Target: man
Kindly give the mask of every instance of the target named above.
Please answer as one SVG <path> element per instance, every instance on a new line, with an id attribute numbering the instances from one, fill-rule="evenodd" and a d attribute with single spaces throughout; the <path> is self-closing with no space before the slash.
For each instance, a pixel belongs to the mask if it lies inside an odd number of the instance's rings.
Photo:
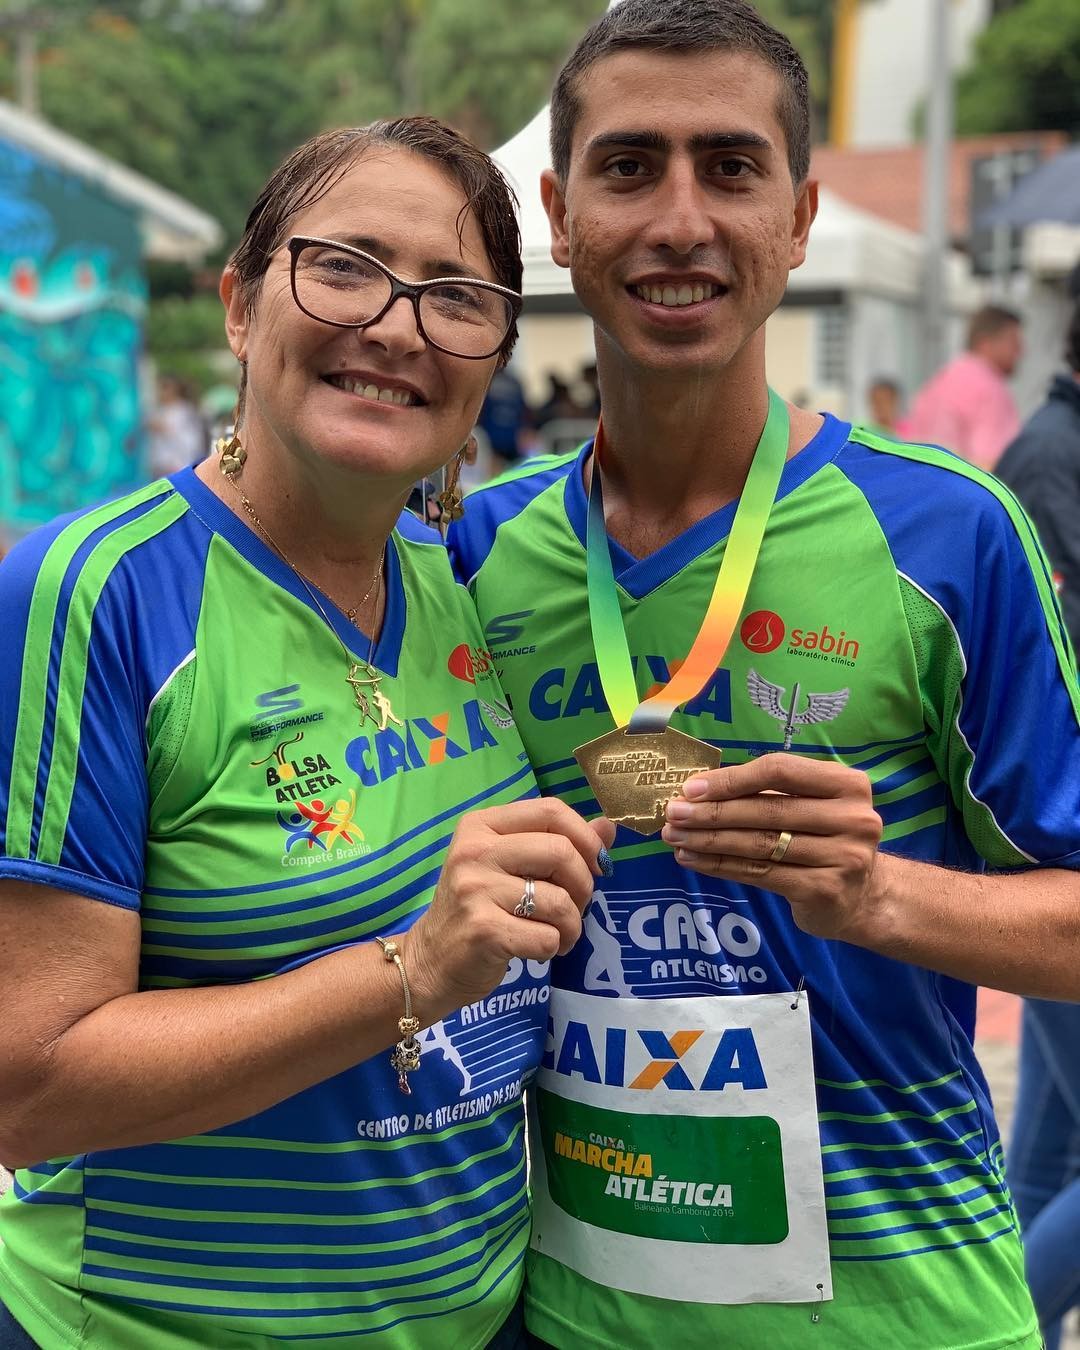
<path id="1" fill-rule="evenodd" d="M 900 429 L 909 440 L 945 446 L 983 469 L 993 470 L 1001 454 L 1020 428 L 1019 412 L 1007 383 L 1019 364 L 1023 349 L 1020 317 L 1010 309 L 989 304 L 976 312 L 969 321 L 967 350 L 948 362 L 916 395 L 909 418 Z"/>
<path id="2" fill-rule="evenodd" d="M 669 805 L 662 835 L 620 831 L 601 927 L 620 943 L 623 992 L 584 980 L 592 962 L 588 934 L 554 970 L 548 1055 L 534 1094 L 535 1225 L 526 1304 L 532 1333 L 563 1350 L 653 1348 L 969 1350 L 1040 1345 L 987 1089 L 972 1050 L 976 984 L 1077 998 L 1080 905 L 1080 727 L 1052 595 L 1023 517 L 996 482 L 940 450 L 908 447 L 769 399 L 763 327 L 804 255 L 818 196 L 809 169 L 807 74 L 793 47 L 741 0 L 625 0 L 592 26 L 559 76 L 552 102 L 553 169 L 542 177 L 554 253 L 594 321 L 604 427 L 602 451 L 543 461 L 474 494 L 452 541 L 541 785 L 590 816 L 612 781 L 665 798 L 687 762 L 632 746 L 597 760 L 589 743 L 611 734 L 626 690 L 610 678 L 623 624 L 638 696 L 653 696 L 722 627 L 734 636 L 673 720 L 719 768 L 693 774 Z M 745 571 L 761 511 L 746 482 L 780 445 L 779 482 L 747 596 L 699 634 L 741 495 L 736 568 Z M 984 861 L 1017 874 L 982 876 Z"/>
<path id="3" fill-rule="evenodd" d="M 1075 650 L 1080 648 L 1080 300 L 1073 311 L 1066 338 L 1065 356 L 1069 373 L 1055 375 L 1045 404 L 1034 414 L 1004 454 L 996 470 L 997 475 L 1013 489 L 1034 521 L 1053 568 L 1066 624 Z"/>
<path id="4" fill-rule="evenodd" d="M 1080 1165 L 1075 1144 L 1080 1125 L 1080 1006 L 1029 998 L 1024 1005 L 1018 1100 L 1010 1150 L 1010 1176 L 1024 1235 L 1026 1268 L 1048 1349 L 1057 1350 L 1061 1340 L 1060 1318 L 1080 1298 Z M 1047 401 L 1032 417 L 1000 460 L 996 473 L 1014 491 L 1031 516 L 1047 552 L 1074 651 L 1080 648 L 1080 304 L 1078 299 L 1066 334 L 1065 354 L 1068 372 L 1054 377 Z"/>

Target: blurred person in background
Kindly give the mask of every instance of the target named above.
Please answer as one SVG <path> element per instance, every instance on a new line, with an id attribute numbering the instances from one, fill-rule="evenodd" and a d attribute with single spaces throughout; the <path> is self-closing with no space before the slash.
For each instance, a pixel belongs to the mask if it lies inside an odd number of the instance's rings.
<path id="1" fill-rule="evenodd" d="M 898 383 L 890 377 L 880 376 L 872 381 L 867 390 L 867 400 L 869 412 L 868 423 L 870 429 L 890 437 L 900 436 L 899 426 L 901 418 L 902 392 Z"/>
<path id="2" fill-rule="evenodd" d="M 1080 1302 L 1080 1006 L 1030 999 L 1024 1005 L 1016 1118 L 1009 1156 L 1009 1175 L 1023 1229 L 1027 1275 L 1049 1350 L 1059 1350 L 1062 1316 Z M 1065 353 L 1067 372 L 1054 376 L 1045 404 L 1034 413 L 1000 460 L 996 473 L 1016 494 L 1034 522 L 1052 568 L 1074 652 L 1080 647 L 1080 304 L 1078 300 L 1067 331 Z"/>
<path id="3" fill-rule="evenodd" d="M 202 459 L 209 448 L 208 428 L 196 404 L 190 396 L 186 383 L 176 375 L 167 373 L 160 375 L 157 384 L 157 404 L 148 424 L 150 447 L 151 478 L 165 477 Z"/>
<path id="4" fill-rule="evenodd" d="M 582 415 L 580 406 L 574 398 L 570 385 L 560 376 L 554 372 L 549 372 L 547 377 L 548 383 L 548 393 L 544 400 L 534 411 L 533 420 L 535 426 L 540 429 L 549 422 L 576 418 Z"/>
<path id="5" fill-rule="evenodd" d="M 600 391 L 598 370 L 597 363 L 593 362 L 583 366 L 581 374 L 581 383 L 586 393 L 581 405 L 581 415 L 591 419 L 599 418 L 601 411 Z"/>
<path id="6" fill-rule="evenodd" d="M 221 280 L 228 342 L 242 369 L 235 433 L 219 454 L 124 499 L 39 529 L 0 565 L 0 602 L 9 640 L 0 669 L 0 1160 L 17 1170 L 0 1207 L 0 1348 L 178 1350 L 306 1343 L 408 1350 L 521 1346 L 521 1269 L 530 1227 L 521 1090 L 543 1053 L 550 958 L 576 941 L 610 827 L 587 825 L 565 804 L 541 802 L 490 665 L 479 663 L 482 631 L 437 537 L 400 512 L 413 482 L 460 458 L 491 378 L 512 351 L 520 302 L 520 242 L 511 193 L 490 158 L 434 119 L 408 118 L 320 135 L 291 154 L 262 191 Z"/>
<path id="7" fill-rule="evenodd" d="M 970 318 L 966 351 L 956 356 L 925 384 L 914 399 L 909 417 L 901 424 L 902 437 L 912 442 L 942 446 L 983 469 L 993 470 L 1001 454 L 1020 429 L 1020 418 L 1008 381 L 1018 367 L 1024 350 L 1020 315 L 999 305 L 986 305 Z"/>
<path id="8" fill-rule="evenodd" d="M 530 412 L 520 379 L 508 368 L 495 371 L 478 419 L 478 425 L 486 435 L 492 458 L 491 471 L 497 473 L 514 464 L 525 455 L 531 422 Z"/>

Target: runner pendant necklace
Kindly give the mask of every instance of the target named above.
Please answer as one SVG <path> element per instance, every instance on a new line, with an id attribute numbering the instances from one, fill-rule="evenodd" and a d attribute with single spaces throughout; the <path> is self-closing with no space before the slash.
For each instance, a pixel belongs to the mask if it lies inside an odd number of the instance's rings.
<path id="1" fill-rule="evenodd" d="M 746 598 L 787 455 L 789 424 L 786 403 L 769 389 L 769 411 L 739 501 L 706 614 L 684 662 L 666 685 L 639 702 L 606 530 L 601 473 L 603 426 L 598 425 L 588 503 L 586 549 L 589 616 L 600 681 L 617 728 L 578 747 L 574 753 L 605 816 L 643 835 L 657 833 L 665 822 L 666 805 L 688 778 L 721 765 L 720 749 L 670 727 L 670 719 L 680 706 L 698 696 L 722 662 Z"/>
<path id="2" fill-rule="evenodd" d="M 374 635 L 378 625 L 379 597 L 376 593 L 367 660 L 357 660 L 340 637 L 318 595 L 316 586 L 295 565 L 266 529 L 235 476 L 244 462 L 233 456 L 229 457 L 236 467 L 226 466 L 223 453 L 221 471 L 239 495 L 242 506 L 259 533 L 295 574 L 340 645 L 348 665 L 346 680 L 352 690 L 356 705 L 360 713 L 360 726 L 370 719 L 379 730 L 385 730 L 390 722 L 402 727 L 403 721 L 395 715 L 389 698 L 380 688 L 383 677 L 373 665 L 375 641 Z M 356 617 L 378 586 L 383 574 L 385 555 L 385 547 L 377 569 L 365 595 L 354 608 L 343 611 L 350 622 L 355 622 Z"/>

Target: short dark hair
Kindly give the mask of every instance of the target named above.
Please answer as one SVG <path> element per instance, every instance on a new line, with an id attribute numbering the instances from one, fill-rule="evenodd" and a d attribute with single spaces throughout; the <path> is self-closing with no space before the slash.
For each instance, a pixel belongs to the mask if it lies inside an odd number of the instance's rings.
<path id="1" fill-rule="evenodd" d="M 636 49 L 691 53 L 724 50 L 750 52 L 771 65 L 782 78 L 777 115 L 787 143 L 789 167 L 793 184 L 800 186 L 808 176 L 810 163 L 810 108 L 807 70 L 795 47 L 785 35 L 767 23 L 747 0 L 623 0 L 591 25 L 558 74 L 551 101 L 551 148 L 553 167 L 560 180 L 565 182 L 570 167 L 573 133 L 581 112 L 580 80 L 595 62 L 619 52 Z"/>
<path id="2" fill-rule="evenodd" d="M 291 152 L 266 183 L 249 214 L 241 240 L 228 260 L 248 312 L 254 308 L 270 258 L 285 243 L 291 223 L 301 212 L 322 198 L 369 148 L 385 144 L 409 150 L 432 161 L 460 186 L 467 201 L 458 220 L 459 236 L 470 209 L 475 215 L 498 282 L 520 292 L 522 280 L 521 242 L 516 196 L 491 158 L 454 129 L 434 118 L 418 116 L 376 121 L 367 126 L 334 130 L 316 135 Z M 517 337 L 516 322 L 511 328 L 500 351 L 501 363 L 506 364 Z"/>
<path id="3" fill-rule="evenodd" d="M 976 311 L 969 320 L 967 338 L 967 344 L 969 351 L 985 339 L 995 337 L 1005 329 L 1014 325 L 1020 325 L 1022 321 L 1021 316 L 1015 311 L 1006 307 L 994 304 L 987 304 Z"/>
<path id="4" fill-rule="evenodd" d="M 1071 370 L 1080 375 L 1080 300 L 1078 300 L 1073 309 L 1066 335 L 1065 358 Z"/>

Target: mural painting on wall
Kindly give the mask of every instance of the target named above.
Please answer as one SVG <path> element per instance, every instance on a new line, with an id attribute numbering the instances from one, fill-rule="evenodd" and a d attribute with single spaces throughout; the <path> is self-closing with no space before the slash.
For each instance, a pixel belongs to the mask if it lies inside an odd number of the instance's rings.
<path id="1" fill-rule="evenodd" d="M 55 516 L 112 497 L 144 479 L 144 450 L 138 372 L 147 300 L 136 217 L 82 179 L 58 169 L 0 138 L 0 530 L 15 536 Z"/>

